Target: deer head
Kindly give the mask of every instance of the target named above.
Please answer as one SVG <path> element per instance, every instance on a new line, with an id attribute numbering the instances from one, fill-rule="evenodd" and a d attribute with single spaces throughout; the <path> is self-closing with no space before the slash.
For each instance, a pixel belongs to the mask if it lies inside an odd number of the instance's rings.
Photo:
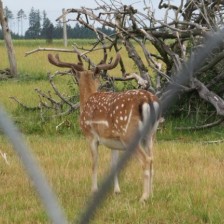
<path id="1" fill-rule="evenodd" d="M 111 70 L 117 66 L 119 62 L 121 57 L 119 53 L 117 53 L 115 60 L 109 64 L 106 64 L 105 61 L 107 59 L 102 60 L 96 67 L 90 70 L 85 70 L 80 56 L 78 54 L 78 61 L 80 61 L 76 64 L 74 63 L 62 62 L 60 59 L 58 54 L 57 53 L 54 57 L 52 54 L 48 54 L 48 61 L 52 64 L 58 67 L 69 68 L 70 68 L 72 72 L 75 76 L 77 81 L 78 81 L 79 87 L 81 91 L 80 92 L 80 106 L 81 112 L 83 107 L 83 106 L 91 95 L 96 92 L 97 92 L 99 87 L 99 83 L 100 71 L 103 70 Z"/>

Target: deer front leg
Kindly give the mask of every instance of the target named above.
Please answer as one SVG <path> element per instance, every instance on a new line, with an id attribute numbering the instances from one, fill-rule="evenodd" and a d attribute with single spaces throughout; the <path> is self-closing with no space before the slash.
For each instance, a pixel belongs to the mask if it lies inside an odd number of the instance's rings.
<path id="1" fill-rule="evenodd" d="M 92 189 L 91 189 L 93 194 L 94 193 L 98 191 L 97 175 L 98 167 L 98 142 L 96 140 L 92 140 L 90 143 L 90 147 L 92 156 Z"/>
<path id="2" fill-rule="evenodd" d="M 119 155 L 119 151 L 117 150 L 111 150 L 111 169 L 115 169 L 114 168 L 117 164 Z M 120 193 L 120 190 L 118 177 L 117 172 L 114 177 L 114 193 Z"/>

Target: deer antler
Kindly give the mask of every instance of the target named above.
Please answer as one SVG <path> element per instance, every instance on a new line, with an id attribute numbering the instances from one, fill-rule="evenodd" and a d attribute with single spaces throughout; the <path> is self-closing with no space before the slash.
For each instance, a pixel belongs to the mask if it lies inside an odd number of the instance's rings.
<path id="1" fill-rule="evenodd" d="M 79 63 L 77 64 L 73 63 L 63 62 L 61 61 L 58 54 L 55 55 L 55 58 L 52 54 L 48 54 L 48 61 L 52 64 L 58 67 L 72 68 L 73 69 L 79 71 L 84 71 L 83 64 L 80 57 L 78 57 Z"/>
<path id="2" fill-rule="evenodd" d="M 105 64 L 100 64 L 96 66 L 95 70 L 110 70 L 116 67 L 118 64 L 121 58 L 121 56 L 118 52 L 116 56 L 116 57 L 114 61 L 115 62 L 113 62 L 109 64 L 103 63 Z"/>

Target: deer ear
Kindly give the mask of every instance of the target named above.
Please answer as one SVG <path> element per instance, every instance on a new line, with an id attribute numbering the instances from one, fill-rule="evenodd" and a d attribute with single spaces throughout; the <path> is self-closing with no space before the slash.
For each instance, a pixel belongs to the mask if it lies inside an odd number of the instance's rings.
<path id="1" fill-rule="evenodd" d="M 76 71 L 76 76 L 79 81 L 80 78 L 80 72 Z"/>
<path id="2" fill-rule="evenodd" d="M 72 73 L 77 80 L 79 81 L 80 79 L 80 72 L 77 70 L 73 68 L 72 69 Z"/>
<path id="3" fill-rule="evenodd" d="M 100 74 L 100 69 L 97 67 L 94 69 L 93 76 L 94 79 L 99 78 Z"/>

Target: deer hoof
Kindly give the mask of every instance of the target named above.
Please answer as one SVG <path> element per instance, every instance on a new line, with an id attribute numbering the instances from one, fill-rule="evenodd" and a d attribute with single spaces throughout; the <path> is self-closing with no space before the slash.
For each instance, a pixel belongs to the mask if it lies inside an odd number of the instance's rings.
<path id="1" fill-rule="evenodd" d="M 118 183 L 115 183 L 114 186 L 114 192 L 115 194 L 119 194 L 121 191 L 120 192 L 120 187 Z"/>
<path id="2" fill-rule="evenodd" d="M 98 188 L 92 188 L 91 192 L 93 193 L 91 194 L 94 194 L 98 192 Z"/>
<path id="3" fill-rule="evenodd" d="M 114 193 L 116 194 L 120 194 L 121 193 L 120 189 L 114 189 Z"/>
<path id="4" fill-rule="evenodd" d="M 145 204 L 146 200 L 147 201 L 149 197 L 148 195 L 144 195 L 144 193 L 140 199 L 140 203 Z"/>

